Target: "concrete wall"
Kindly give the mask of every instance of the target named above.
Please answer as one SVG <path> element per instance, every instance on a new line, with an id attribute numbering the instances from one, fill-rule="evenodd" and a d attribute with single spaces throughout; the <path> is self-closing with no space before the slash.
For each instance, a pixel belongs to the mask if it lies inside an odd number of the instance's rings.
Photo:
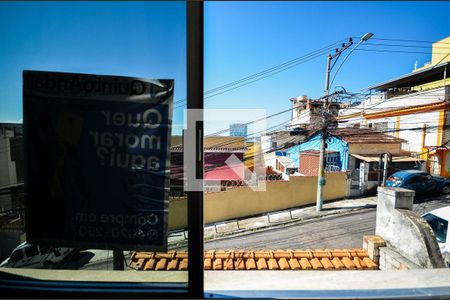
<path id="1" fill-rule="evenodd" d="M 276 153 L 274 152 L 270 152 L 268 153 L 264 153 L 263 155 L 264 159 L 264 163 L 265 167 L 269 167 L 269 166 L 273 168 L 274 169 L 276 169 Z"/>
<path id="2" fill-rule="evenodd" d="M 437 146 L 441 145 L 442 141 L 438 139 L 439 111 L 433 111 L 431 112 L 417 114 L 401 116 L 400 119 L 400 130 L 399 137 L 409 141 L 409 149 L 404 149 L 414 152 L 422 153 L 422 138 L 423 134 L 422 130 L 416 128 L 422 128 L 425 123 L 427 128 L 425 139 L 425 146 Z"/>
<path id="3" fill-rule="evenodd" d="M 390 143 L 368 144 L 366 143 L 362 144 L 352 143 L 354 144 L 349 144 L 349 153 L 352 154 L 362 154 L 360 155 L 369 154 L 379 154 L 383 152 L 389 151 L 392 154 L 397 154 L 401 152 L 401 143 Z"/>
<path id="4" fill-rule="evenodd" d="M 399 253 L 388 247 L 379 247 L 379 266 L 380 270 L 403 270 L 418 269 L 422 268 L 411 261 L 407 259 Z"/>
<path id="5" fill-rule="evenodd" d="M 373 260 L 378 266 L 380 270 L 402 270 L 417 269 L 421 269 L 421 267 L 407 259 L 399 253 L 393 250 L 392 248 L 386 247 L 386 243 L 384 239 L 380 236 L 374 235 L 365 235 L 363 238 L 363 248 L 367 251 L 369 258 Z"/>
<path id="6" fill-rule="evenodd" d="M 168 226 L 168 230 L 174 230 L 178 229 L 187 228 L 187 198 L 185 197 L 175 197 L 169 199 L 169 207 Z"/>
<path id="7" fill-rule="evenodd" d="M 266 192 L 256 192 L 246 187 L 240 187 L 229 189 L 225 191 L 213 193 L 204 193 L 205 224 L 254 215 L 315 203 L 316 199 L 317 180 L 317 176 L 291 176 L 290 181 L 270 181 L 266 182 Z M 169 230 L 179 229 L 187 227 L 187 202 L 186 198 L 171 198 L 169 204 Z M 345 197 L 347 193 L 347 183 L 346 174 L 342 173 L 331 173 L 326 175 L 327 184 L 324 188 L 324 200 L 331 200 Z"/>
<path id="8" fill-rule="evenodd" d="M 17 183 L 15 164 L 11 159 L 9 138 L 12 137 L 12 133 L 10 134 L 7 130 L 5 135 L 0 133 L 0 150 L 1 148 L 0 155 L 0 186 L 5 186 L 15 184 Z"/>
<path id="9" fill-rule="evenodd" d="M 439 247 L 434 234 L 431 228 L 425 220 L 415 213 L 411 211 L 413 206 L 414 191 L 401 188 L 378 187 L 378 197 L 376 221 L 376 235 L 380 236 L 386 241 L 386 245 L 406 258 L 421 267 L 426 268 L 440 268 L 445 266 Z"/>
<path id="10" fill-rule="evenodd" d="M 12 209 L 12 196 L 9 194 L 1 194 L 0 197 L 0 212 L 8 211 Z"/>
<path id="11" fill-rule="evenodd" d="M 424 64 L 424 66 L 416 68 L 416 69 L 412 72 L 421 70 L 430 67 L 439 63 L 443 63 L 449 61 L 450 61 L 450 57 L 445 55 L 448 53 L 446 51 L 442 51 L 444 47 L 445 48 L 448 48 L 448 44 L 450 43 L 450 36 L 442 39 L 433 43 L 432 46 L 432 57 L 431 62 Z"/>
<path id="12" fill-rule="evenodd" d="M 450 57 L 447 55 L 447 51 L 442 51 L 442 48 L 448 47 L 450 43 L 450 36 L 448 36 L 432 44 L 432 62 L 431 60 L 432 65 L 434 65 L 438 63 L 446 62 L 450 61 Z"/>
<path id="13" fill-rule="evenodd" d="M 437 129 L 439 118 L 439 111 L 432 111 L 430 112 L 411 114 L 399 116 L 399 121 L 397 124 L 397 117 L 384 117 L 367 121 L 374 124 L 379 123 L 388 122 L 388 127 L 392 135 L 409 141 L 403 145 L 403 150 L 421 153 L 422 151 L 422 131 L 421 129 L 425 123 L 428 127 L 425 142 L 425 146 L 433 146 L 440 145 L 442 141 L 438 141 L 438 129 Z"/>

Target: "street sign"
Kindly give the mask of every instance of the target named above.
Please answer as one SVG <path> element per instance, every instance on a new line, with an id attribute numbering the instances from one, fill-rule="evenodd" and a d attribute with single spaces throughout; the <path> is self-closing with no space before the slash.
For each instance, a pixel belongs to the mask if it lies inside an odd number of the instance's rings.
<path id="1" fill-rule="evenodd" d="M 126 249 L 156 251 L 167 251 L 167 230 L 170 157 L 170 144 L 174 81 L 170 80 L 151 80 L 138 78 L 67 73 L 23 71 L 24 136 L 26 153 L 26 226 L 27 240 L 33 243 L 104 249 Z"/>

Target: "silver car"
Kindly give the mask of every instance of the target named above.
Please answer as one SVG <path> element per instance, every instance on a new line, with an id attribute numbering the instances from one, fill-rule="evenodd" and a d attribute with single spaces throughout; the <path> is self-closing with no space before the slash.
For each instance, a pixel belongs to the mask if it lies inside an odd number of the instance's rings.
<path id="1" fill-rule="evenodd" d="M 9 258 L 5 259 L 0 265 L 0 267 L 21 267 L 44 268 L 50 268 L 63 260 L 67 257 L 74 252 L 74 248 L 67 248 L 61 247 L 55 248 L 36 245 L 24 242 L 13 250 Z"/>

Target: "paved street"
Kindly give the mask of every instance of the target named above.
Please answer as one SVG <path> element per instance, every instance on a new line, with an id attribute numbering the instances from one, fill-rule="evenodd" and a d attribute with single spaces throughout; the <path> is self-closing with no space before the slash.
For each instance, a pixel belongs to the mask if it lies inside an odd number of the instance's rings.
<path id="1" fill-rule="evenodd" d="M 315 219 L 283 228 L 279 228 L 235 237 L 209 241 L 205 243 L 205 250 L 234 249 L 309 249 L 332 248 L 362 248 L 362 237 L 367 234 L 375 234 L 376 208 L 365 208 L 362 210 L 353 212 L 343 215 L 338 214 L 321 219 Z M 416 198 L 414 206 L 414 210 L 419 214 L 444 206 L 450 205 L 450 196 L 438 195 L 440 196 L 424 197 Z"/>
<path id="2" fill-rule="evenodd" d="M 205 250 L 232 249 L 309 249 L 332 248 L 362 248 L 362 235 L 369 234 L 374 234 L 375 214 L 375 209 L 371 208 L 362 212 L 354 213 L 346 215 L 336 215 L 322 219 L 316 219 L 302 223 L 290 226 L 237 237 L 218 240 L 213 240 L 205 243 Z"/>

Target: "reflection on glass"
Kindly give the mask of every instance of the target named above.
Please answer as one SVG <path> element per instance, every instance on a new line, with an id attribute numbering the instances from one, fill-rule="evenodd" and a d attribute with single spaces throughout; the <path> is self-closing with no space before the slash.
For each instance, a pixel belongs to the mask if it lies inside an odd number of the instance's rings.
<path id="1" fill-rule="evenodd" d="M 135 3 L 122 2 L 106 3 L 42 3 L 38 2 L 24 3 L 4 2 L 0 4 L 0 37 L 2 45 L 0 52 L 0 65 L 3 71 L 0 77 L 3 88 L 0 92 L 2 110 L 0 112 L 0 170 L 0 206 L 1 214 L 0 237 L 2 267 L 80 270 L 111 270 L 122 264 L 126 270 L 134 270 L 133 259 L 137 256 L 136 249 L 124 247 L 110 247 L 106 245 L 100 249 L 79 243 L 71 246 L 61 245 L 56 241 L 39 244 L 30 243 L 27 238 L 26 215 L 31 213 L 25 206 L 24 172 L 25 162 L 22 106 L 22 71 L 28 70 L 122 76 L 157 79 L 174 79 L 174 103 L 170 112 L 174 124 L 183 124 L 183 110 L 186 106 L 186 4 L 181 1 L 166 3 L 149 2 Z M 143 181 L 143 185 L 130 184 L 143 177 L 135 171 L 136 178 L 127 177 L 120 183 L 110 187 L 111 194 L 120 187 L 129 190 L 132 200 L 126 208 L 132 210 L 155 199 L 155 190 L 165 192 L 164 185 L 170 186 L 169 205 L 168 236 L 168 250 L 174 249 L 181 243 L 187 244 L 187 219 L 186 200 L 183 190 L 183 178 L 175 171 L 175 182 L 158 182 L 154 184 Z M 70 154 L 70 147 L 66 147 L 76 130 L 70 124 L 62 134 L 65 144 L 57 145 L 46 130 L 54 126 L 33 126 L 39 131 L 41 144 L 56 152 Z M 58 204 L 48 207 L 50 218 L 41 218 L 40 223 L 55 227 L 60 214 Z M 90 191 L 70 179 L 63 184 L 72 183 L 77 195 L 71 196 L 85 198 L 90 195 Z M 51 176 L 48 166 L 42 165 L 39 176 L 45 178 Z M 81 169 L 86 160 L 79 156 L 79 162 L 72 165 L 76 172 Z M 39 157 L 52 154 L 39 152 L 36 148 L 33 163 L 39 163 Z M 171 135 L 180 136 L 182 131 L 179 125 L 173 127 Z M 111 116 L 110 123 L 121 123 L 119 116 Z M 166 136 L 160 145 L 171 144 Z M 187 270 L 187 257 L 183 264 L 182 270 Z M 2 165 L 5 157 L 9 159 L 9 165 Z M 105 136 L 98 136 L 99 142 L 105 142 Z M 57 175 L 51 182 L 57 182 L 61 180 Z M 168 166 L 162 173 L 171 172 Z M 152 90 L 153 95 L 157 95 L 158 90 Z M 46 120 L 41 120 L 41 125 L 45 125 Z M 147 160 L 154 166 L 154 160 Z M 125 224 L 121 230 L 128 230 Z M 110 90 L 114 87 L 102 86 Z M 137 194 L 145 194 L 144 198 Z M 148 225 L 151 219 L 141 229 Z"/>

